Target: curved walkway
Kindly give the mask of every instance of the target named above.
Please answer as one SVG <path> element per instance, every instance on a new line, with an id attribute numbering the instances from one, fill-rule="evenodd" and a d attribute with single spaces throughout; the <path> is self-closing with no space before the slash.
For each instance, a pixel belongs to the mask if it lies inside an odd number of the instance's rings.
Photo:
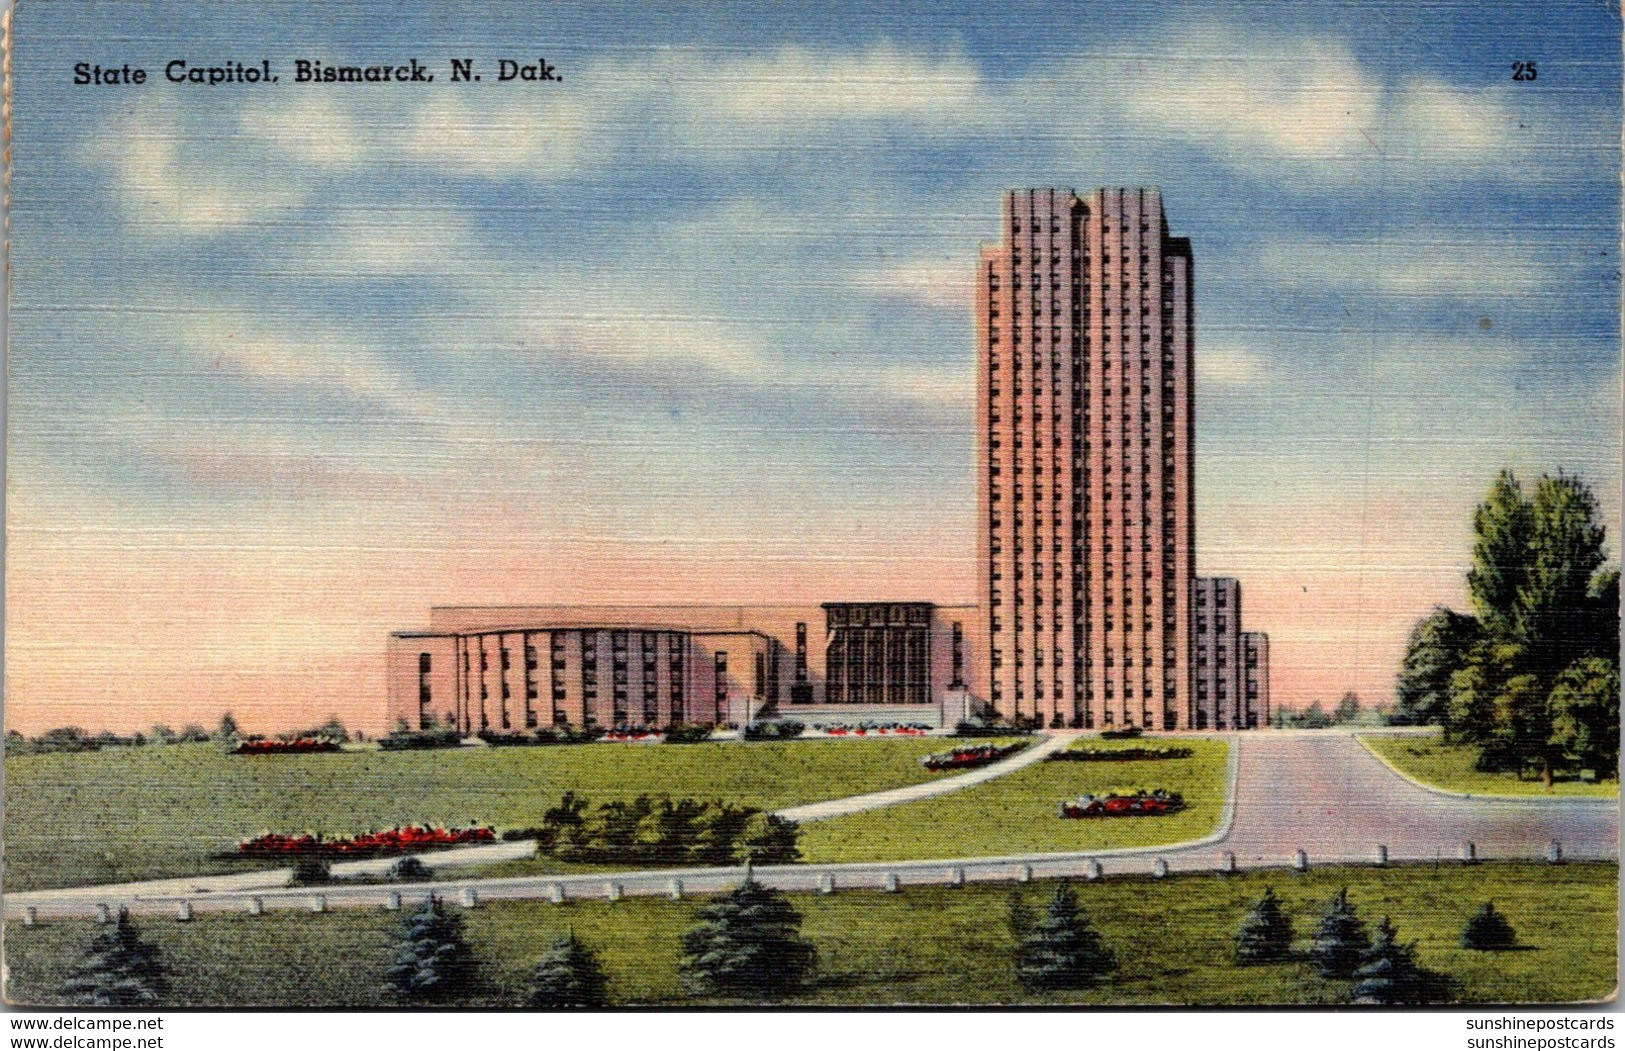
<path id="1" fill-rule="evenodd" d="M 1609 860 L 1618 858 L 1618 806 L 1553 806 L 1551 800 L 1487 800 L 1440 796 L 1398 777 L 1347 733 L 1257 733 L 1232 736 L 1236 775 L 1226 823 L 1207 839 L 1174 846 L 1085 852 L 873 863 L 811 864 L 758 868 L 753 875 L 762 883 L 788 891 L 895 890 L 903 886 L 1131 874 L 1285 867 L 1301 858 L 1306 865 L 1375 862 L 1379 845 L 1393 861 L 1460 860 L 1471 842 L 1473 857 L 1485 859 L 1542 858 L 1555 839 L 1563 859 Z M 624 896 L 679 896 L 723 892 L 737 885 L 744 870 L 726 867 L 385 885 L 212 891 L 198 894 L 125 897 L 106 887 L 6 896 L 5 916 L 19 919 L 31 908 L 38 919 L 84 917 L 123 904 L 138 912 L 175 915 L 206 911 L 322 910 L 341 907 L 396 908 L 434 893 L 469 906 L 494 899 L 618 899 Z"/>
<path id="2" fill-rule="evenodd" d="M 1050 754 L 1066 746 L 1076 735 L 1055 734 L 1041 737 L 1009 757 L 965 773 L 908 786 L 838 799 L 790 807 L 776 812 L 779 817 L 804 823 L 853 814 L 947 794 L 1001 777 L 1041 761 Z"/>

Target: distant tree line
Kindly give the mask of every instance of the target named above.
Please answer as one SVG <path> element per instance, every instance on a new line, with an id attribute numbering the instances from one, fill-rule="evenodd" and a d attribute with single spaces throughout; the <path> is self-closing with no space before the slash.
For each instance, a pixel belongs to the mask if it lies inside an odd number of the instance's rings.
<path id="1" fill-rule="evenodd" d="M 1309 729 L 1321 729 L 1342 725 L 1350 725 L 1359 721 L 1363 712 L 1361 700 L 1356 693 L 1350 691 L 1345 693 L 1333 711 L 1328 714 L 1319 700 L 1315 700 L 1306 708 L 1299 710 L 1276 709 L 1272 716 L 1272 725 L 1276 728 Z"/>
<path id="2" fill-rule="evenodd" d="M 233 715 L 226 711 L 215 730 L 211 731 L 196 723 L 188 723 L 178 731 L 163 723 L 156 724 L 147 731 L 122 735 L 106 730 L 93 734 L 76 725 L 54 728 L 31 737 L 14 730 L 5 734 L 5 752 L 9 755 L 83 752 L 96 751 L 106 747 L 159 745 L 213 741 L 232 745 L 244 737 Z M 319 726 L 275 735 L 280 740 L 314 739 L 344 742 L 352 736 L 336 715 Z"/>
<path id="3" fill-rule="evenodd" d="M 1605 528 L 1598 522 L 1596 500 L 1586 484 L 1569 474 L 1542 475 L 1529 494 L 1511 471 L 1503 471 L 1473 515 L 1474 545 L 1466 580 L 1473 613 L 1437 607 L 1412 628 L 1397 683 L 1397 706 L 1390 721 L 1400 724 L 1439 724 L 1449 741 L 1475 746 L 1480 771 L 1512 771 L 1551 783 L 1558 774 L 1591 770 L 1599 777 L 1617 776 L 1619 749 L 1619 569 L 1605 565 Z"/>

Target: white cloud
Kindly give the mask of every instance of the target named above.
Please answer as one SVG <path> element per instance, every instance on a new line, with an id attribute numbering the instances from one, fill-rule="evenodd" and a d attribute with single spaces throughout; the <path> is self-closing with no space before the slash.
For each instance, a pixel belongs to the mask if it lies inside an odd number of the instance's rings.
<path id="1" fill-rule="evenodd" d="M 791 47 L 722 64 L 715 76 L 679 80 L 675 95 L 694 118 L 772 127 L 788 123 L 833 122 L 880 119 L 915 122 L 960 124 L 975 118 L 985 86 L 974 63 L 962 51 L 935 55 L 914 53 L 883 43 L 860 53 L 821 52 Z M 679 77 L 693 68 L 688 59 L 676 59 L 682 64 L 674 69 L 668 59 L 668 73 Z"/>
<path id="2" fill-rule="evenodd" d="M 112 170 L 120 205 L 128 217 L 162 234 L 206 234 L 241 226 L 301 203 L 304 196 L 302 187 L 291 179 L 267 178 L 263 168 L 248 162 L 237 140 L 218 143 L 189 136 L 181 113 L 167 103 L 147 100 L 104 121 L 86 145 L 85 157 Z"/>
<path id="3" fill-rule="evenodd" d="M 281 324 L 247 312 L 222 309 L 181 313 L 177 333 L 181 347 L 215 368 L 245 376 L 273 388 L 312 390 L 370 403 L 412 419 L 425 419 L 433 414 L 434 396 L 413 388 L 392 371 L 376 362 L 379 354 L 354 335 L 302 322 L 297 332 L 284 328 Z"/>
<path id="4" fill-rule="evenodd" d="M 1232 345 L 1208 346 L 1199 340 L 1195 357 L 1198 398 L 1204 389 L 1255 386 L 1263 382 L 1266 375 L 1265 361 L 1261 355 L 1249 349 Z"/>
<path id="5" fill-rule="evenodd" d="M 238 135 L 263 148 L 275 158 L 323 168 L 355 167 L 367 160 L 368 144 L 359 138 L 354 111 L 338 105 L 331 96 L 323 95 L 282 96 L 273 103 L 256 102 L 245 106 L 238 121 Z"/>
<path id="6" fill-rule="evenodd" d="M 969 261 L 926 260 L 900 263 L 894 266 L 859 271 L 852 278 L 853 285 L 862 292 L 879 298 L 915 302 L 926 306 L 961 312 L 968 317 L 973 308 L 975 266 Z"/>
<path id="7" fill-rule="evenodd" d="M 1167 57 L 1160 57 L 1153 68 L 1134 78 L 1123 94 L 1125 112 L 1143 128 L 1172 132 L 1203 144 L 1249 168 L 1277 157 L 1301 161 L 1336 161 L 1376 154 L 1365 135 L 1378 123 L 1384 87 L 1341 43 L 1306 36 L 1287 41 L 1264 34 L 1243 34 L 1212 24 L 1190 30 L 1172 40 Z"/>

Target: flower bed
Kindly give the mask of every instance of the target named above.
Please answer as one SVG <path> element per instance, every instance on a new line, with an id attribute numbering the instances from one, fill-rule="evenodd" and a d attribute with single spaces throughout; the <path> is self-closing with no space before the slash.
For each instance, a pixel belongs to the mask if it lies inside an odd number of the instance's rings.
<path id="1" fill-rule="evenodd" d="M 240 843 L 236 851 L 239 856 L 252 857 L 343 856 L 350 857 L 369 857 L 395 855 L 414 851 L 494 843 L 497 836 L 492 828 L 450 829 L 426 826 L 406 826 L 381 832 L 371 832 L 359 836 L 330 839 L 311 834 L 297 835 L 270 833 Z"/>
<path id="2" fill-rule="evenodd" d="M 1157 789 L 1149 793 L 1142 790 L 1131 793 L 1109 793 L 1102 795 L 1085 794 L 1074 799 L 1062 801 L 1057 807 L 1061 818 L 1093 818 L 1159 816 L 1174 813 L 1184 809 L 1185 803 L 1180 793 Z"/>
<path id="3" fill-rule="evenodd" d="M 847 736 L 863 737 L 870 736 L 925 736 L 931 728 L 924 724 L 910 724 L 865 722 L 854 725 L 849 725 L 844 723 L 822 724 L 814 724 L 814 730 L 830 736 L 842 737 Z"/>
<path id="4" fill-rule="evenodd" d="M 1077 748 L 1054 752 L 1046 758 L 1050 760 L 1084 762 L 1118 762 L 1185 759 L 1194 755 L 1193 749 L 1186 747 L 1158 747 L 1136 746 L 1122 749 Z"/>
<path id="5" fill-rule="evenodd" d="M 239 741 L 228 754 L 259 756 L 270 755 L 331 753 L 340 751 L 340 747 L 335 741 L 313 738 L 299 738 L 291 741 L 256 739 L 247 739 Z"/>
<path id="6" fill-rule="evenodd" d="M 928 755 L 919 759 L 920 764 L 930 771 L 963 770 L 984 766 L 1004 758 L 1026 747 L 1027 741 L 1018 741 L 1002 744 L 989 744 L 959 747 L 947 752 Z"/>

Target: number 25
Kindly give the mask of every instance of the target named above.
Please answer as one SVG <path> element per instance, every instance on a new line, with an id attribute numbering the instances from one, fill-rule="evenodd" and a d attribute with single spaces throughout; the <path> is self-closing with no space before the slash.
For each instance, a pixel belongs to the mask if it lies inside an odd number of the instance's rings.
<path id="1" fill-rule="evenodd" d="M 1537 77 L 1536 62 L 1532 61 L 1516 61 L 1512 63 L 1512 80 L 1517 81 L 1535 81 Z"/>

